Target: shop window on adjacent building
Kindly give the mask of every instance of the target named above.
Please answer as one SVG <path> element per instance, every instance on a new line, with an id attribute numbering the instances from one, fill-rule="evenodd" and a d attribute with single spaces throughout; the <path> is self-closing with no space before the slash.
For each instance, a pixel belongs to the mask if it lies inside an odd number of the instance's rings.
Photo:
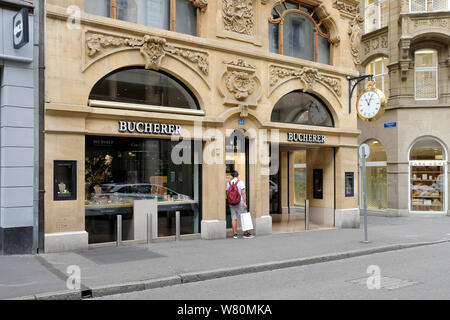
<path id="1" fill-rule="evenodd" d="M 414 58 L 415 66 L 415 98 L 418 100 L 432 100 L 438 98 L 438 66 L 437 62 L 438 56 L 436 50 L 428 49 L 423 49 L 415 51 L 415 60 Z"/>
<path id="2" fill-rule="evenodd" d="M 85 0 L 85 12 L 144 25 L 178 32 L 193 35 L 197 35 L 197 9 L 192 1 L 186 0 Z"/>
<path id="3" fill-rule="evenodd" d="M 334 126 L 332 117 L 327 107 L 318 99 L 313 95 L 299 91 L 295 91 L 285 95 L 278 101 L 273 110 L 271 116 L 271 121 L 275 122 L 292 123 L 296 124 L 320 126 L 330 127 Z"/>
<path id="4" fill-rule="evenodd" d="M 178 80 L 162 72 L 140 68 L 129 68 L 115 71 L 105 77 L 96 84 L 92 90 L 89 99 L 92 100 L 97 100 L 138 104 L 153 106 L 159 106 L 198 110 L 199 106 L 197 100 L 185 86 Z"/>
<path id="5" fill-rule="evenodd" d="M 410 12 L 419 12 L 436 11 L 440 11 L 449 10 L 450 8 L 450 0 L 411 0 L 410 3 Z"/>
<path id="6" fill-rule="evenodd" d="M 385 57 L 379 57 L 369 62 L 366 67 L 366 74 L 373 74 L 376 86 L 376 87 L 384 92 L 386 96 L 389 96 L 389 89 L 390 87 L 388 70 L 387 66 L 389 62 L 389 59 Z"/>
<path id="7" fill-rule="evenodd" d="M 368 33 L 375 30 L 385 27 L 388 23 L 389 13 L 389 0 L 365 0 L 365 32 Z"/>
<path id="8" fill-rule="evenodd" d="M 86 136 L 85 184 L 86 182 L 85 207 L 85 221 L 90 243 L 112 242 L 116 240 L 116 225 L 117 215 L 122 215 L 122 240 L 133 240 L 134 224 L 134 216 L 133 205 L 136 200 L 156 199 L 158 204 L 157 221 L 157 231 L 158 237 L 171 236 L 175 235 L 175 211 L 180 211 L 181 221 L 181 234 L 192 234 L 200 232 L 200 166 L 194 162 L 194 158 L 199 156 L 193 151 L 193 140 L 191 144 L 190 163 L 175 164 L 172 158 L 172 152 L 178 143 L 167 139 L 151 139 L 112 137 Z"/>
<path id="9" fill-rule="evenodd" d="M 447 181 L 447 154 L 442 144 L 435 139 L 427 137 L 418 140 L 412 147 L 409 154 L 410 188 L 410 211 L 425 212 L 447 212 L 447 193 L 446 189 Z"/>
<path id="10" fill-rule="evenodd" d="M 298 58 L 326 64 L 330 64 L 331 58 L 330 34 L 323 22 L 317 15 L 315 8 L 305 4 L 302 4 L 296 1 L 282 1 L 273 8 L 272 15 L 269 21 L 269 33 L 270 51 Z"/>
<path id="11" fill-rule="evenodd" d="M 369 145 L 370 150 L 370 154 L 366 161 L 366 182 L 367 204 L 367 209 L 383 210 L 387 208 L 387 156 L 384 147 L 378 140 L 371 139 L 365 142 L 365 143 Z M 361 179 L 360 184 L 361 190 L 363 185 L 362 178 L 362 174 L 360 174 Z M 362 209 L 363 206 L 363 197 L 361 196 L 360 203 Z M 362 171 L 362 164 L 360 168 Z M 361 191 L 359 195 L 362 195 Z"/>

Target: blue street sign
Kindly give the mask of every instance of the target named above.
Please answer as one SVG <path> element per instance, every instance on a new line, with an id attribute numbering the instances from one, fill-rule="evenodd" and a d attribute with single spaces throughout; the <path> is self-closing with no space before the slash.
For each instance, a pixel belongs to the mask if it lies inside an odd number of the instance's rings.
<path id="1" fill-rule="evenodd" d="M 397 127 L 397 123 L 395 122 L 392 122 L 388 123 L 384 123 L 384 128 Z"/>
<path id="2" fill-rule="evenodd" d="M 245 120 L 243 119 L 238 119 L 238 124 L 240 125 L 244 125 L 245 124 Z"/>

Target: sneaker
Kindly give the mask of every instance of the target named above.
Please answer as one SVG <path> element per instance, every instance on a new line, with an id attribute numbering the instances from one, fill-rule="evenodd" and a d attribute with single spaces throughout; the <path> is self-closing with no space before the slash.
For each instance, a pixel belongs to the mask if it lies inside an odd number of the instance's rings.
<path id="1" fill-rule="evenodd" d="M 245 235 L 244 233 L 243 238 L 250 239 L 255 237 L 251 234 L 249 233 L 248 233 L 246 234 Z"/>
<path id="2" fill-rule="evenodd" d="M 234 239 L 238 239 L 238 235 L 236 234 L 234 234 L 233 237 Z"/>

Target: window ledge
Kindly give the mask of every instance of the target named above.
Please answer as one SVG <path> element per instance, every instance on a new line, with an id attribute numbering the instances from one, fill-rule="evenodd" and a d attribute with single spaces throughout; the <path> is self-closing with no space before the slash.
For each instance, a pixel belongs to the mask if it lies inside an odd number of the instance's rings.
<path id="1" fill-rule="evenodd" d="M 126 103 L 109 101 L 95 100 L 89 100 L 88 105 L 91 107 L 96 107 L 117 109 L 134 110 L 140 111 L 155 112 L 175 114 L 180 114 L 200 116 L 204 116 L 205 112 L 202 110 L 185 109 L 181 108 L 171 107 L 158 106 L 139 104 Z"/>

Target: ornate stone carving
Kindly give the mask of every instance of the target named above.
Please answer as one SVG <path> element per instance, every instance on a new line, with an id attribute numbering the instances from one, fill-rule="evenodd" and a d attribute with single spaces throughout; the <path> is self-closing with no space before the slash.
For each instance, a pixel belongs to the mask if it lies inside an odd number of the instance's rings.
<path id="1" fill-rule="evenodd" d="M 364 40 L 363 44 L 364 52 L 364 58 L 361 60 L 365 60 L 366 57 L 372 53 L 373 53 L 373 50 L 388 49 L 388 40 L 387 35 L 382 35 Z M 375 53 L 379 53 L 379 50 L 378 52 Z M 387 55 L 387 50 L 386 53 Z"/>
<path id="2" fill-rule="evenodd" d="M 232 71 L 227 73 L 225 80 L 226 85 L 229 92 L 233 95 L 236 100 L 245 100 L 248 96 L 252 95 L 255 89 L 256 82 L 253 76 L 246 72 Z"/>
<path id="3" fill-rule="evenodd" d="M 219 91 L 226 99 L 224 104 L 231 106 L 240 106 L 244 105 L 248 107 L 255 107 L 260 98 L 261 84 L 256 74 L 256 67 L 248 63 L 241 59 L 238 59 L 233 61 L 223 61 L 227 68 L 221 75 L 219 79 Z"/>
<path id="4" fill-rule="evenodd" d="M 227 31 L 235 32 L 240 34 L 249 35 L 253 35 L 254 23 L 254 15 L 253 0 L 222 0 L 222 7 L 224 27 Z"/>
<path id="5" fill-rule="evenodd" d="M 89 58 L 94 59 L 100 54 L 112 48 L 134 48 L 138 47 L 146 62 L 145 66 L 147 69 L 152 68 L 158 68 L 166 54 L 186 60 L 189 62 L 195 64 L 200 71 L 205 75 L 208 75 L 209 67 L 207 53 L 205 53 L 185 48 L 178 47 L 168 44 L 164 38 L 148 35 L 141 38 L 131 38 L 112 36 L 95 33 L 86 37 L 87 54 Z"/>
<path id="6" fill-rule="evenodd" d="M 337 9 L 342 13 L 353 16 L 359 14 L 360 10 L 359 6 L 346 3 L 342 1 L 336 0 L 334 0 L 333 3 L 333 7 Z"/>
<path id="7" fill-rule="evenodd" d="M 326 76 L 321 73 L 315 68 L 306 67 L 299 69 L 291 69 L 282 67 L 274 66 L 270 66 L 270 88 L 275 89 L 276 85 L 282 80 L 287 80 L 293 78 L 297 78 L 301 80 L 304 84 L 308 90 L 312 90 L 316 82 L 322 83 L 330 88 L 337 96 L 341 96 L 342 92 L 341 82 L 339 78 L 332 77 Z"/>
<path id="8" fill-rule="evenodd" d="M 401 56 L 399 60 L 399 64 L 400 68 L 402 82 L 403 81 L 407 80 L 407 77 L 409 68 L 411 61 L 409 54 L 411 43 L 411 39 L 407 38 L 402 38 L 404 39 L 400 39 L 400 50 Z"/>
<path id="9" fill-rule="evenodd" d="M 350 37 L 351 48 L 351 52 L 353 56 L 353 60 L 356 65 L 360 64 L 361 62 L 359 56 L 360 49 L 361 43 L 362 30 L 360 26 L 360 24 L 364 22 L 364 20 L 362 16 L 357 15 L 349 24 L 349 28 L 348 33 Z"/>
<path id="10" fill-rule="evenodd" d="M 202 13 L 204 13 L 206 11 L 208 4 L 208 0 L 188 0 L 193 3 L 196 8 L 199 8 Z"/>

